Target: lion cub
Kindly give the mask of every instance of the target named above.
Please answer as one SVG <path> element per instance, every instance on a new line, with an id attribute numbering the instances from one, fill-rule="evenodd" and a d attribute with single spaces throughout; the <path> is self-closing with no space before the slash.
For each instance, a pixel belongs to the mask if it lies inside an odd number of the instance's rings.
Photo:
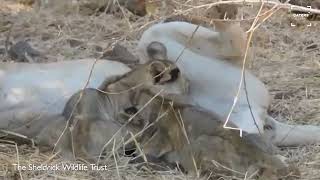
<path id="1" fill-rule="evenodd" d="M 141 142 L 145 154 L 152 157 L 160 158 L 170 163 L 179 163 L 187 172 L 196 173 L 208 173 L 213 172 L 217 174 L 227 174 L 237 176 L 243 176 L 247 173 L 248 177 L 256 172 L 262 173 L 262 177 L 266 176 L 270 178 L 275 178 L 281 173 L 287 175 L 288 168 L 274 153 L 276 149 L 271 143 L 264 141 L 263 137 L 256 135 L 250 135 L 244 132 L 243 137 L 239 137 L 239 132 L 232 130 L 223 128 L 223 124 L 222 120 L 218 115 L 210 113 L 198 107 L 175 103 L 165 98 L 157 97 L 148 106 L 141 110 L 140 115 L 148 120 L 156 131 L 146 132 L 145 136 L 150 138 Z M 147 93 L 143 93 L 139 98 L 139 106 L 143 105 L 153 96 Z"/>
<path id="2" fill-rule="evenodd" d="M 75 93 L 67 102 L 61 115 L 54 120 L 41 132 L 37 138 L 37 142 L 41 145 L 46 145 L 53 146 L 62 132 L 63 134 L 57 145 L 59 150 L 68 158 L 72 155 L 86 159 L 93 159 L 98 156 L 106 144 L 112 147 L 113 141 L 117 144 L 125 136 L 128 125 L 133 134 L 135 126 L 144 124 L 143 120 L 137 116 L 128 123 L 121 120 L 124 114 L 128 115 L 136 112 L 134 108 L 136 100 L 140 93 L 145 92 L 162 94 L 168 96 L 180 94 L 184 94 L 188 87 L 187 81 L 174 64 L 168 61 L 152 61 L 141 65 L 129 72 L 121 76 L 110 79 L 102 83 L 98 89 L 88 88 Z M 63 128 L 69 126 L 68 130 L 63 133 Z"/>

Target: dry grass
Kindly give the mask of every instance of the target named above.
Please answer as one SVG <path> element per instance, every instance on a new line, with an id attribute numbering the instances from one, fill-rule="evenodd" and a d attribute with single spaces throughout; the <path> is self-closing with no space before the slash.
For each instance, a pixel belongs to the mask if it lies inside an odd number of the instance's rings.
<path id="1" fill-rule="evenodd" d="M 284 10 L 280 10 L 257 29 L 253 36 L 252 51 L 252 58 L 248 62 L 252 71 L 264 82 L 268 85 L 270 92 L 274 97 L 270 111 L 276 119 L 294 124 L 298 123 L 307 124 L 320 124 L 320 111 L 319 107 L 320 101 L 320 22 L 313 22 L 311 27 L 306 26 L 310 23 L 305 20 L 295 20 Z M 29 8 L 11 1 L 4 0 L 0 5 L 0 48 L 4 48 L 4 44 L 10 23 L 14 23 L 12 30 L 11 41 L 28 40 L 37 49 L 46 55 L 45 59 L 37 60 L 41 62 L 48 62 L 93 57 L 98 57 L 105 51 L 109 49 L 117 42 L 123 45 L 133 52 L 140 36 L 144 29 L 175 9 L 178 11 L 213 1 L 189 1 L 185 3 L 181 0 L 171 0 L 162 11 L 159 11 L 156 17 L 144 17 L 138 18 L 125 10 L 116 14 L 102 14 L 95 16 L 68 15 L 51 13 L 45 10 L 35 12 Z M 36 165 L 45 164 L 67 163 L 49 153 L 39 153 L 38 148 L 26 145 L 18 146 L 12 142 L 0 141 L 0 179 L 32 179 L 120 179 L 170 179 L 191 179 L 177 170 L 153 172 L 138 170 L 136 165 L 128 165 L 128 158 L 122 157 L 116 161 L 112 160 L 104 160 L 103 164 L 108 164 L 107 170 L 99 171 L 18 171 L 13 164 L 27 165 L 32 164 Z M 302 179 L 320 179 L 320 146 L 308 146 L 282 150 L 284 155 L 292 162 L 298 165 L 302 173 Z M 246 7 L 241 10 L 245 18 L 254 18 L 259 6 Z M 204 9 L 195 9 L 189 12 L 195 15 L 201 15 Z M 247 29 L 250 27 L 250 22 L 243 21 L 242 25 Z M 10 60 L 0 53 L 0 60 L 5 61 Z M 289 22 L 293 22 L 299 26 L 291 27 Z M 307 48 L 314 44 L 318 46 L 314 49 Z"/>

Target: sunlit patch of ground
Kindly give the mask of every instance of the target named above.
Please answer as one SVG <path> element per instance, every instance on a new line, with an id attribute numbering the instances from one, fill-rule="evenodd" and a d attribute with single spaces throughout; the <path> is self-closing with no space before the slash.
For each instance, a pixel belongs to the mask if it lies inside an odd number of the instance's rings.
<path id="1" fill-rule="evenodd" d="M 29 6 L 26 6 L 24 5 L 11 0 L 12 1 L 8 0 L 1 0 L 0 6 L 0 10 L 1 12 L 5 12 L 13 14 L 17 14 L 22 11 L 29 11 L 33 9 Z"/>

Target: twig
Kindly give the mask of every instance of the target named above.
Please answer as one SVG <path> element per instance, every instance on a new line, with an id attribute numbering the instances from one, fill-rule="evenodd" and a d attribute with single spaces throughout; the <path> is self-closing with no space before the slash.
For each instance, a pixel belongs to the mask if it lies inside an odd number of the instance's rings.
<path id="1" fill-rule="evenodd" d="M 60 135 L 58 139 L 54 145 L 54 147 L 52 151 L 52 154 L 55 150 L 57 145 L 68 128 L 70 124 L 70 121 L 75 111 L 77 106 L 81 100 L 83 95 L 83 91 L 88 85 L 92 75 L 94 67 L 98 60 L 99 59 L 95 59 L 95 61 L 94 61 L 90 70 L 90 72 L 87 80 L 85 85 L 82 89 L 82 91 L 81 91 L 78 99 L 74 106 L 68 119 L 66 123 L 66 125 L 63 131 Z"/>
<path id="2" fill-rule="evenodd" d="M 234 100 L 223 126 L 224 128 L 236 130 L 240 130 L 240 135 L 242 138 L 242 129 L 236 128 L 231 127 L 227 126 L 227 124 L 234 109 L 239 98 L 242 85 L 244 77 L 245 72 L 245 68 L 248 51 L 252 37 L 253 33 L 255 29 L 255 26 L 258 21 L 259 13 L 260 15 L 264 4 L 264 1 L 262 0 L 262 3 L 254 21 L 251 26 L 249 30 L 248 29 L 249 34 L 246 46 L 245 54 L 244 55 L 242 67 L 240 80 L 237 92 L 234 98 Z M 260 135 L 261 135 L 261 132 L 255 120 L 254 116 L 252 116 L 254 121 L 254 123 L 258 130 Z M 252 111 L 251 109 L 250 111 Z"/>
<path id="3" fill-rule="evenodd" d="M 16 136 L 21 138 L 26 139 L 31 141 L 31 139 L 30 139 L 26 136 L 21 134 L 9 131 L 1 129 L 0 132 L 2 132 L 8 135 L 11 135 Z"/>
<path id="4" fill-rule="evenodd" d="M 197 26 L 193 32 L 192 31 L 191 37 L 190 37 L 185 45 L 184 49 L 181 51 L 179 55 L 175 61 L 177 63 L 182 55 L 183 55 L 184 52 L 189 46 L 190 45 L 193 38 L 198 29 L 199 29 L 200 25 L 197 25 Z"/>
<path id="5" fill-rule="evenodd" d="M 139 109 L 137 113 L 136 113 L 128 119 L 128 120 L 124 125 L 120 127 L 116 133 L 107 141 L 101 149 L 97 162 L 98 165 L 100 161 L 100 159 L 104 150 L 116 136 L 123 128 L 131 122 L 134 117 L 135 117 L 145 108 L 158 96 L 164 91 L 163 89 L 161 90 L 148 101 L 143 107 Z"/>
<path id="6" fill-rule="evenodd" d="M 131 132 L 130 131 L 130 135 L 134 142 L 138 150 L 142 156 L 145 162 L 148 162 L 147 158 L 145 154 L 141 148 L 138 142 L 137 143 L 136 136 Z"/>
<path id="7" fill-rule="evenodd" d="M 18 148 L 17 143 L 13 143 L 15 144 L 16 154 L 17 161 L 17 165 L 20 166 L 19 152 Z M 23 176 L 22 175 L 20 167 L 18 170 L 19 172 L 20 179 L 23 180 Z"/>
<path id="8" fill-rule="evenodd" d="M 115 163 L 117 173 L 119 180 L 121 180 L 122 179 L 120 175 L 118 164 L 117 159 L 115 152 L 115 147 L 116 139 L 114 139 L 113 142 L 113 146 L 112 151 Z"/>
<path id="9" fill-rule="evenodd" d="M 210 161 L 217 167 L 219 167 L 219 166 L 225 169 L 231 171 L 229 172 L 233 172 L 240 175 L 244 175 L 246 174 L 232 169 L 223 165 L 217 161 L 213 160 Z"/>
<path id="10" fill-rule="evenodd" d="M 184 123 L 182 117 L 180 110 L 178 110 L 179 117 L 177 117 L 176 113 L 173 107 L 173 104 L 171 104 L 171 107 L 174 113 L 176 118 L 179 123 L 181 130 L 182 130 L 185 137 L 188 143 L 188 145 L 190 148 L 192 159 L 193 165 L 195 169 L 197 176 L 197 178 L 200 178 L 200 172 L 195 159 L 194 152 L 192 146 L 188 137 L 187 131 L 186 131 Z"/>
<path id="11" fill-rule="evenodd" d="M 7 58 L 8 56 L 9 46 L 10 42 L 10 38 L 14 23 L 13 25 L 12 23 L 9 29 L 9 31 L 5 40 L 5 54 Z"/>
<path id="12" fill-rule="evenodd" d="M 135 138 L 140 135 L 146 130 L 152 126 L 157 122 L 162 119 L 162 118 L 168 114 L 169 110 L 168 108 L 166 111 L 161 114 L 158 115 L 157 119 L 153 122 L 149 124 L 145 127 L 139 132 L 134 135 L 134 139 Z M 127 144 L 133 140 L 131 137 L 130 139 L 129 139 L 124 143 Z"/>
<path id="13" fill-rule="evenodd" d="M 126 15 L 126 14 L 123 9 L 123 6 L 122 8 L 118 0 L 116 0 L 116 2 L 118 5 L 124 17 L 124 18 L 128 24 L 131 30 L 132 28 L 132 26 L 127 16 Z"/>

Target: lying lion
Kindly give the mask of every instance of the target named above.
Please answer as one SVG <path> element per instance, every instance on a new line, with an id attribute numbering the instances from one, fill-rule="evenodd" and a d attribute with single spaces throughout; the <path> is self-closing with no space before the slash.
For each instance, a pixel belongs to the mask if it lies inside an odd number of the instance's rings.
<path id="1" fill-rule="evenodd" d="M 153 56 L 159 59 L 164 59 L 164 54 L 167 60 L 174 62 L 179 58 L 177 65 L 190 81 L 190 86 L 187 100 L 190 104 L 200 106 L 207 110 L 218 114 L 224 118 L 230 117 L 229 120 L 244 131 L 255 134 L 265 134 L 277 146 L 295 146 L 316 143 L 320 141 L 320 127 L 308 125 L 290 125 L 276 120 L 267 114 L 267 108 L 270 104 L 269 93 L 263 83 L 248 71 L 246 71 L 246 84 L 248 95 L 248 101 L 243 85 L 239 97 L 231 114 L 229 114 L 232 105 L 238 88 L 241 75 L 241 68 L 237 64 L 230 63 L 228 59 L 242 56 L 243 38 L 236 39 L 241 31 L 237 31 L 236 26 L 230 26 L 234 29 L 225 30 L 223 25 L 214 31 L 203 27 L 199 28 L 190 44 L 184 49 L 187 42 L 198 25 L 180 22 L 156 24 L 144 32 L 138 46 L 141 57 L 140 62 L 146 62 L 150 60 L 149 51 L 153 51 Z M 64 105 L 71 96 L 85 85 L 94 60 L 88 60 L 68 61 L 44 64 L 10 63 L 0 63 L 0 83 L 1 87 L 0 96 L 0 128 L 20 133 L 32 137 L 41 129 L 47 124 L 37 120 L 42 119 L 62 112 Z M 94 67 L 88 87 L 97 88 L 104 80 L 116 75 L 121 75 L 131 71 L 129 67 L 122 63 L 118 62 L 103 61 L 99 60 Z"/>
<path id="2" fill-rule="evenodd" d="M 242 67 L 244 52 L 246 48 L 246 38 L 247 34 L 242 30 L 239 24 L 227 24 L 215 23 L 215 29 L 211 29 L 185 22 L 168 22 L 156 24 L 152 26 L 143 33 L 140 40 L 137 48 L 140 58 L 140 62 L 148 62 L 150 58 L 162 60 L 163 59 L 175 62 L 182 72 L 184 72 L 190 83 L 190 90 L 185 100 L 190 104 L 199 106 L 213 113 L 216 113 L 223 118 L 245 132 L 252 134 L 262 134 L 268 137 L 271 142 L 278 146 L 295 146 L 316 143 L 320 142 L 320 127 L 309 125 L 291 125 L 284 122 L 278 121 L 271 117 L 267 112 L 268 107 L 270 106 L 271 100 L 268 90 L 264 83 L 256 77 L 247 69 L 242 74 Z M 246 82 L 241 78 L 244 73 Z M 228 127 L 229 123 L 224 125 Z"/>
<path id="3" fill-rule="evenodd" d="M 190 173 L 212 173 L 218 176 L 219 174 L 239 176 L 250 176 L 255 173 L 259 174 L 261 178 L 274 179 L 281 176 L 290 176 L 291 170 L 294 170 L 297 176 L 298 172 L 285 164 L 276 154 L 276 149 L 271 142 L 258 135 L 253 135 L 245 133 L 241 139 L 239 132 L 232 130 L 223 128 L 223 119 L 216 114 L 211 113 L 199 107 L 174 102 L 164 97 L 156 97 L 148 106 L 144 108 L 138 113 L 140 117 L 146 118 L 148 123 L 152 124 L 153 131 L 148 131 L 144 132 L 144 137 L 151 137 L 141 142 L 143 151 L 149 157 L 154 157 L 164 160 L 169 163 L 177 163 L 181 165 L 183 169 Z M 138 99 L 137 107 L 141 107 L 148 102 L 154 95 L 147 93 L 143 93 Z M 146 127 L 141 125 L 141 132 Z"/>

